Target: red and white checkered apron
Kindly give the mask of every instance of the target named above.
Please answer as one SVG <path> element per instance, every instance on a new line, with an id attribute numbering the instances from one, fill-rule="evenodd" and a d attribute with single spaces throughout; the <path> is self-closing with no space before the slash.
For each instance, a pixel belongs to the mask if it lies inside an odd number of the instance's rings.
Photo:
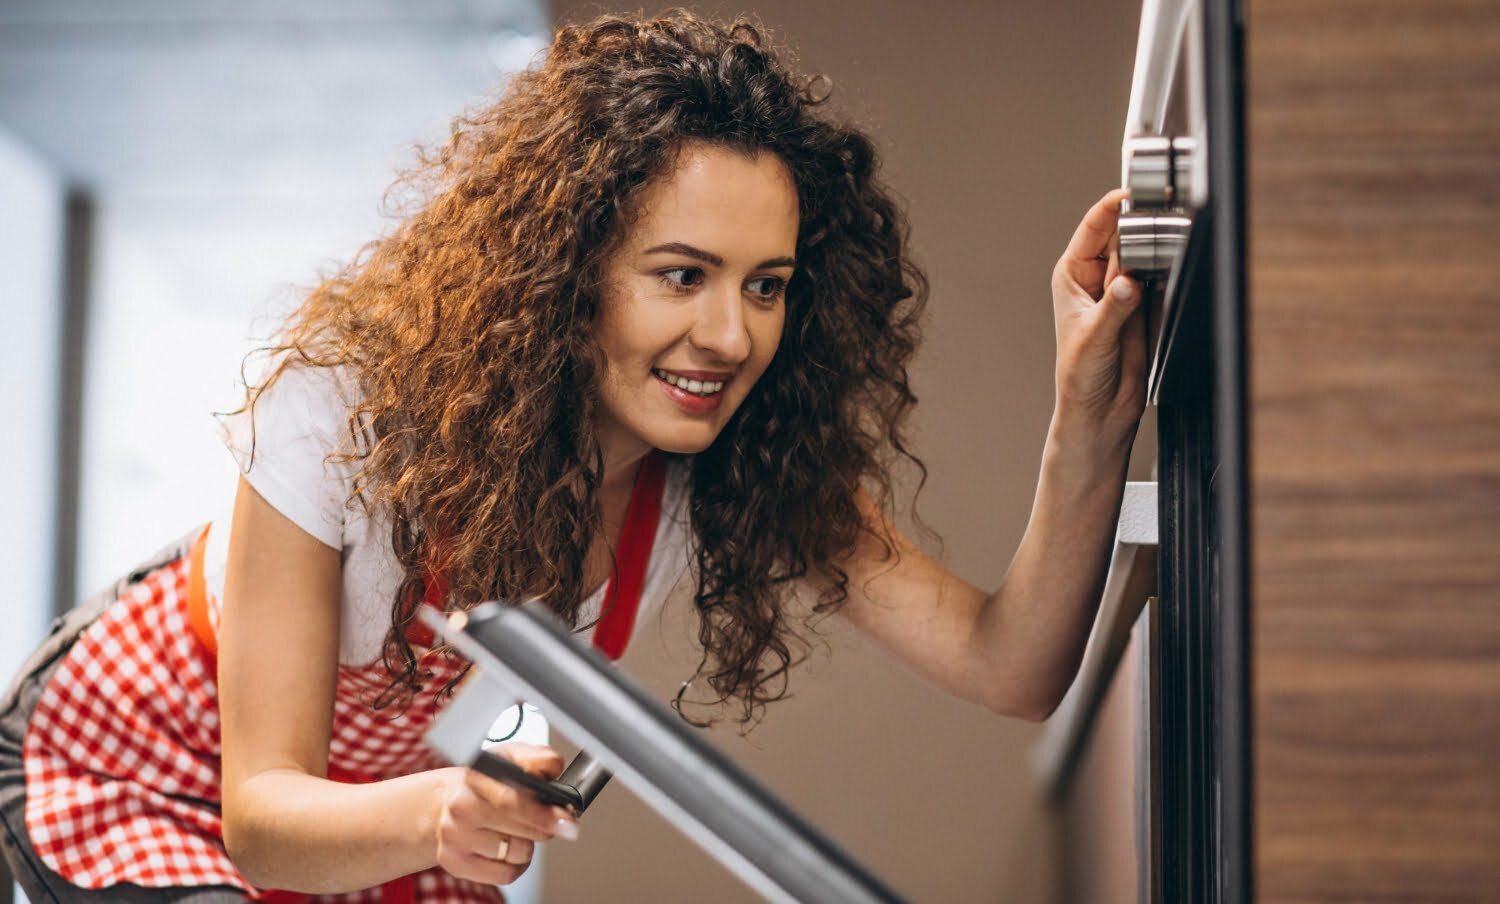
<path id="1" fill-rule="evenodd" d="M 77 639 L 38 700 L 25 737 L 26 823 L 35 851 L 48 866 L 77 886 L 93 890 L 124 882 L 148 887 L 233 886 L 258 899 L 309 900 L 308 896 L 256 889 L 239 874 L 223 848 L 220 811 L 219 720 L 213 644 L 217 606 L 189 606 L 191 583 L 201 597 L 202 537 L 191 553 L 151 573 L 114 602 Z M 369 705 L 390 682 L 382 663 L 339 667 L 329 756 L 329 776 L 344 781 L 373 781 L 444 765 L 424 745 L 423 736 L 440 709 L 438 693 L 466 664 L 452 655 L 433 654 L 422 665 L 433 673 L 399 716 Z M 664 465 L 654 454 L 643 465 L 633 491 L 602 618 L 595 631 L 595 645 L 614 659 L 623 652 L 632 630 L 659 514 Z M 458 879 L 436 867 L 378 888 L 348 894 L 315 896 L 312 901 L 461 904 L 504 901 L 498 888 Z"/>

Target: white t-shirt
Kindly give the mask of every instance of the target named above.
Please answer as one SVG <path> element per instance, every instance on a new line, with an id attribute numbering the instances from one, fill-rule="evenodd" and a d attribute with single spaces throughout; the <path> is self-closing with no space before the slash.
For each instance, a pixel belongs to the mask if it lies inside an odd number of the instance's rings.
<path id="1" fill-rule="evenodd" d="M 379 658 L 390 623 L 391 609 L 403 574 L 391 546 L 390 515 L 375 511 L 372 518 L 351 494 L 357 463 L 328 463 L 330 452 L 350 450 L 347 415 L 358 396 L 353 381 L 329 368 L 290 367 L 259 397 L 253 410 L 219 418 L 223 437 L 249 484 L 272 506 L 313 537 L 342 553 L 340 660 L 345 665 L 367 665 Z M 662 602 L 691 566 L 688 519 L 689 469 L 683 460 L 673 460 L 668 467 L 659 521 L 636 622 L 639 627 Z M 213 600 L 221 596 L 231 521 L 227 511 L 214 521 L 205 554 L 205 584 Z M 604 587 L 598 588 L 581 606 L 579 624 L 593 625 L 601 609 Z M 592 627 L 579 633 L 584 642 L 591 640 Z"/>

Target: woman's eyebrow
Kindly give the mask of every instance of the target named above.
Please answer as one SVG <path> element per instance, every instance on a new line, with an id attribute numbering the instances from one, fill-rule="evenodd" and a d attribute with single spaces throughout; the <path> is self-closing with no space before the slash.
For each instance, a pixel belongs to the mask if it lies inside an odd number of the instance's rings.
<path id="1" fill-rule="evenodd" d="M 642 254 L 673 253 L 696 259 L 716 267 L 723 267 L 724 261 L 721 256 L 682 242 L 669 242 L 645 249 Z M 783 256 L 769 259 L 760 263 L 756 269 L 765 269 L 786 267 L 795 268 L 795 258 Z"/>
<path id="2" fill-rule="evenodd" d="M 724 262 L 722 257 L 711 252 L 680 242 L 669 242 L 646 249 L 642 254 L 665 253 L 678 254 L 704 262 L 716 267 L 722 266 Z"/>

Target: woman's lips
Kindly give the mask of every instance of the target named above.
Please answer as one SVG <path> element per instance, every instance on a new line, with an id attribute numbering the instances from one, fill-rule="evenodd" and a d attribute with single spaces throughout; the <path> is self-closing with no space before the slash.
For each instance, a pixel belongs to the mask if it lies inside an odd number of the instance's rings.
<path id="1" fill-rule="evenodd" d="M 718 372 L 684 371 L 668 371 L 653 368 L 652 373 L 665 394 L 683 410 L 693 414 L 707 414 L 716 411 L 723 401 L 724 389 L 732 375 Z"/>

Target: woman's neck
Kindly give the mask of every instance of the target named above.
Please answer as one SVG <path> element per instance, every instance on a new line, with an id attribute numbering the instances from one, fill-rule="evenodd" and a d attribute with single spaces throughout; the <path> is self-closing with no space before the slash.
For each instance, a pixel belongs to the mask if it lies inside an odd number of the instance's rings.
<path id="1" fill-rule="evenodd" d="M 617 428 L 609 431 L 602 430 L 597 434 L 604 464 L 603 479 L 601 489 L 605 491 L 627 489 L 633 485 L 640 463 L 652 450 L 651 446 L 628 432 Z"/>

